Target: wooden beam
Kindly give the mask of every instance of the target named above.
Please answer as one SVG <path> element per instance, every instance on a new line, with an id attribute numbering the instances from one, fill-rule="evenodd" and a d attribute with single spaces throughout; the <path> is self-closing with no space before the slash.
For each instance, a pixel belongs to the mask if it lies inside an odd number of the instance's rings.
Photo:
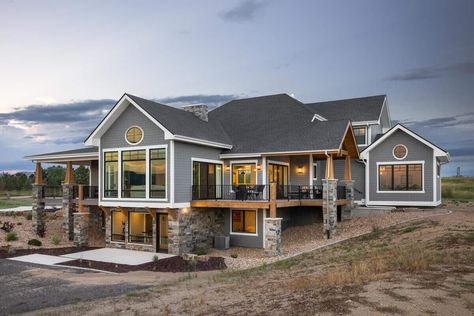
<path id="1" fill-rule="evenodd" d="M 270 211 L 270 218 L 276 218 L 276 212 L 277 208 L 276 199 L 277 193 L 276 195 L 277 188 L 277 184 L 274 182 L 273 181 L 270 185 L 270 205 L 269 203 Z"/>
<path id="2" fill-rule="evenodd" d="M 258 209 L 256 208 L 269 209 L 269 201 L 246 201 L 224 200 L 195 200 L 190 203 L 190 207 L 203 208 L 230 208 L 253 209 Z"/>
<path id="3" fill-rule="evenodd" d="M 351 163 L 350 156 L 347 155 L 345 161 L 345 169 L 344 180 L 352 180 L 351 169 Z"/>
<path id="4" fill-rule="evenodd" d="M 67 184 L 73 184 L 74 182 L 74 173 L 73 166 L 71 161 L 68 161 L 67 163 L 66 170 L 65 179 L 64 183 Z"/>
<path id="5" fill-rule="evenodd" d="M 334 173 L 333 162 L 333 158 L 332 154 L 329 154 L 326 159 L 326 169 L 325 178 L 328 179 L 334 179 Z"/>
<path id="6" fill-rule="evenodd" d="M 149 212 L 149 213 L 152 217 L 154 220 L 156 216 L 156 212 L 152 211 L 154 210 L 147 207 L 145 207 L 145 210 Z"/>
<path id="7" fill-rule="evenodd" d="M 43 183 L 42 178 L 42 171 L 41 162 L 36 162 L 35 173 L 35 185 L 41 185 Z"/>
<path id="8" fill-rule="evenodd" d="M 79 213 L 84 213 L 84 194 L 84 187 L 81 183 L 78 187 L 78 203 Z"/>

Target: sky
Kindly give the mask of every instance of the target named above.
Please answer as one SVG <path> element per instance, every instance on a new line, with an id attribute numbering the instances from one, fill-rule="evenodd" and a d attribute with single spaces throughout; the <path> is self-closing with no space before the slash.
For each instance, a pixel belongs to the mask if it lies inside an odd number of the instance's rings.
<path id="1" fill-rule="evenodd" d="M 442 168 L 443 175 L 453 175 L 459 166 L 463 175 L 474 175 L 474 0 L 330 1 L 277 0 L 187 1 L 0 1 L 0 171 L 34 170 L 33 163 L 22 159 L 27 155 L 81 147 L 85 138 L 113 105 L 125 92 L 176 106 L 194 103 L 203 103 L 216 107 L 232 99 L 279 93 L 292 94 L 304 103 L 381 94 L 387 94 L 391 120 L 401 123 L 450 152 L 453 161 Z"/>

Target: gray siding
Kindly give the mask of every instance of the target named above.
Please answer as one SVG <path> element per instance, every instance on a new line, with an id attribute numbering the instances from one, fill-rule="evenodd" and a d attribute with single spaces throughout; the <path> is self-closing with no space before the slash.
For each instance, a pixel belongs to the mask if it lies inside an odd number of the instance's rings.
<path id="1" fill-rule="evenodd" d="M 370 137 L 368 145 L 370 145 L 374 140 L 377 135 L 378 134 L 382 134 L 382 126 L 377 124 L 378 125 L 371 125 L 369 126 L 370 130 Z M 359 148 L 362 149 L 362 147 Z"/>
<path id="2" fill-rule="evenodd" d="M 290 177 L 289 184 L 294 185 L 310 185 L 310 180 L 309 175 L 310 177 L 309 162 L 309 155 L 303 156 L 290 156 L 290 164 L 289 169 Z M 297 171 L 299 166 L 302 167 L 302 172 L 300 175 Z"/>
<path id="3" fill-rule="evenodd" d="M 90 181 L 89 181 L 91 186 L 97 186 L 98 184 L 99 171 L 98 170 L 98 162 L 97 160 L 93 160 L 92 162 L 91 160 L 90 171 Z"/>
<path id="4" fill-rule="evenodd" d="M 104 134 L 101 138 L 99 153 L 100 151 L 99 163 L 103 166 L 103 153 L 104 149 L 113 148 L 123 148 L 131 150 L 137 146 L 150 146 L 167 144 L 167 176 L 166 180 L 167 190 L 167 199 L 159 202 L 165 203 L 169 202 L 170 188 L 169 190 L 170 178 L 170 154 L 169 141 L 164 139 L 164 132 L 137 109 L 133 105 L 129 105 Z M 141 142 L 135 146 L 127 143 L 125 139 L 125 133 L 130 126 L 138 126 L 142 129 L 144 134 L 142 142 Z M 103 186 L 103 172 L 99 176 Z M 147 200 L 145 198 L 140 200 L 134 200 L 134 202 L 142 202 Z M 121 192 L 119 192 L 119 198 L 121 196 Z M 117 201 L 122 200 L 118 198 Z M 101 194 L 101 200 L 103 200 Z"/>
<path id="5" fill-rule="evenodd" d="M 370 185 L 369 187 L 370 193 L 369 197 L 370 201 L 410 201 L 417 202 L 424 201 L 433 202 L 433 150 L 407 134 L 401 130 L 397 131 L 376 147 L 371 150 L 369 154 L 369 179 Z M 404 144 L 408 150 L 408 155 L 403 161 L 424 161 L 424 193 L 377 193 L 377 176 L 378 178 L 377 162 L 400 162 L 400 160 L 395 159 L 392 154 L 392 148 L 398 144 Z"/>
<path id="6" fill-rule="evenodd" d="M 197 158 L 215 160 L 220 160 L 219 157 L 221 150 L 217 148 L 208 147 L 176 141 L 174 146 L 175 150 L 175 202 L 178 203 L 191 201 L 192 197 L 191 193 L 192 183 L 192 158 Z"/>
<path id="7" fill-rule="evenodd" d="M 225 229 L 224 231 L 226 236 L 230 236 L 230 242 L 231 246 L 235 246 L 257 248 L 263 248 L 263 215 L 264 211 L 260 209 L 257 212 L 257 236 L 236 235 L 230 234 L 231 226 L 231 220 L 230 209 L 224 209 Z"/>
<path id="8" fill-rule="evenodd" d="M 147 146 L 161 144 L 166 144 L 169 142 L 164 139 L 164 132 L 150 120 L 137 109 L 133 105 L 129 105 L 120 116 L 104 134 L 101 138 L 101 147 L 104 148 L 131 147 L 135 147 L 127 143 L 125 139 L 125 132 L 132 126 L 138 126 L 143 129 L 144 137 L 141 143 L 136 146 Z"/>

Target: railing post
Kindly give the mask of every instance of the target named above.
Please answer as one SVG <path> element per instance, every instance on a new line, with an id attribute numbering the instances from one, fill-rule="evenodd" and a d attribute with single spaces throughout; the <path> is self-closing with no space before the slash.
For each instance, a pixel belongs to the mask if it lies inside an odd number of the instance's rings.
<path id="1" fill-rule="evenodd" d="M 78 189 L 78 207 L 79 213 L 84 213 L 84 186 L 83 184 L 79 184 Z"/>

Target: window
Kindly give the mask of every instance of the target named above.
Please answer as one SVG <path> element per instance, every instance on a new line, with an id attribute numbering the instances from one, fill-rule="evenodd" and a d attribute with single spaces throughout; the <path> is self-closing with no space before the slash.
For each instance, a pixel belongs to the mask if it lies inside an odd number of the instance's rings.
<path id="1" fill-rule="evenodd" d="M 365 127 L 353 127 L 354 134 L 357 145 L 367 145 L 367 141 L 366 136 L 367 128 Z"/>
<path id="2" fill-rule="evenodd" d="M 394 164 L 392 165 L 379 165 L 379 186 L 378 191 L 422 191 L 423 187 L 423 169 L 422 164 Z"/>
<path id="3" fill-rule="evenodd" d="M 146 150 L 137 150 L 135 151 L 122 151 L 122 198 L 146 198 Z"/>
<path id="4" fill-rule="evenodd" d="M 256 184 L 256 167 L 255 163 L 250 163 L 248 164 L 233 164 L 232 167 L 232 184 L 235 185 L 249 185 Z"/>
<path id="5" fill-rule="evenodd" d="M 111 197 L 116 198 L 118 195 L 118 152 L 105 152 L 104 155 L 104 197 L 107 198 Z"/>
<path id="6" fill-rule="evenodd" d="M 395 158 L 399 160 L 405 159 L 408 153 L 407 147 L 401 144 L 398 144 L 400 145 L 396 145 L 393 149 L 393 151 L 392 153 L 394 157 Z"/>
<path id="7" fill-rule="evenodd" d="M 257 232 L 256 228 L 257 224 L 256 214 L 257 214 L 255 210 L 232 210 L 231 215 L 232 213 L 232 233 L 241 233 L 256 234 Z"/>
<path id="8" fill-rule="evenodd" d="M 141 142 L 143 138 L 143 132 L 141 128 L 134 126 L 135 127 L 130 127 L 126 132 L 125 138 L 128 143 L 134 145 L 135 145 Z"/>
<path id="9" fill-rule="evenodd" d="M 118 211 L 112 211 L 111 214 L 111 240 L 114 241 L 125 241 L 125 234 L 126 218 L 124 214 L 122 212 Z"/>
<path id="10" fill-rule="evenodd" d="M 133 212 L 129 212 L 129 220 L 128 231 L 129 229 L 128 238 L 128 242 L 135 243 L 152 244 L 153 232 L 153 219 L 150 213 Z"/>
<path id="11" fill-rule="evenodd" d="M 166 149 L 151 149 L 150 152 L 150 198 L 166 198 Z"/>
<path id="12" fill-rule="evenodd" d="M 315 162 L 313 165 L 313 180 L 317 180 L 317 165 Z"/>
<path id="13" fill-rule="evenodd" d="M 212 198 L 217 199 L 222 198 L 222 164 L 217 164 L 197 161 L 193 161 L 193 199 L 205 199 Z"/>

